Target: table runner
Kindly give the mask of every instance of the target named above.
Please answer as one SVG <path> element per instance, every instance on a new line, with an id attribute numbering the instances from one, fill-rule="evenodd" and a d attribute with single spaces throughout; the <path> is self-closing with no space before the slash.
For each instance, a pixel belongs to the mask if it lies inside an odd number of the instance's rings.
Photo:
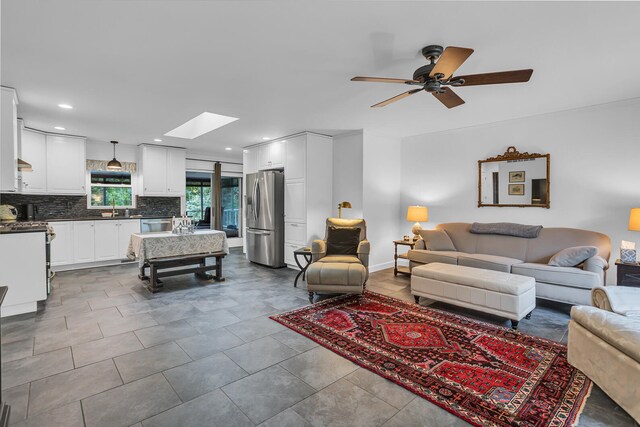
<path id="1" fill-rule="evenodd" d="M 222 251 L 228 254 L 228 244 L 225 232 L 216 230 L 198 230 L 191 234 L 174 234 L 169 231 L 165 232 L 145 233 L 135 233 L 131 235 L 128 247 L 127 254 L 128 258 L 133 260 L 137 258 L 141 268 L 148 259 L 156 258 L 218 252 Z"/>

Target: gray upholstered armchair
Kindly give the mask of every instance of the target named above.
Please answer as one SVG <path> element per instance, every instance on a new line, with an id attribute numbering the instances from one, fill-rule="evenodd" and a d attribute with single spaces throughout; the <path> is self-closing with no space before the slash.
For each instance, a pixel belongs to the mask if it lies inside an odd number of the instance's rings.
<path id="1" fill-rule="evenodd" d="M 315 240 L 312 244 L 312 262 L 307 271 L 307 285 L 311 301 L 313 301 L 313 292 L 342 293 L 361 293 L 368 277 L 368 270 L 370 245 L 366 238 L 366 222 L 362 219 L 351 219 L 329 218 L 326 221 L 326 230 L 324 240 Z M 330 227 L 340 228 L 356 228 L 360 230 L 356 253 L 344 254 L 327 254 L 327 243 Z"/>

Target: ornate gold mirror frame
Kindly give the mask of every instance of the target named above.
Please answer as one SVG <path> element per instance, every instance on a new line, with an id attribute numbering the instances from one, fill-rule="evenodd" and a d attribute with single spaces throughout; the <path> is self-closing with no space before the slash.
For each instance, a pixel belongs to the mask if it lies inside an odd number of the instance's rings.
<path id="1" fill-rule="evenodd" d="M 478 161 L 478 207 L 486 207 L 490 206 L 501 207 L 535 207 L 550 208 L 550 154 L 530 153 L 527 152 L 521 153 L 513 146 L 507 148 L 504 154 Z M 546 191 L 543 195 L 541 190 L 539 196 L 540 203 L 534 203 L 532 194 L 533 188 L 530 178 L 524 178 L 527 174 L 525 164 L 516 172 L 507 170 L 504 174 L 507 182 L 501 185 L 506 187 L 509 194 L 505 196 L 512 199 L 516 196 L 525 197 L 525 194 L 529 194 L 533 202 L 529 204 L 523 203 L 499 203 L 500 183 L 499 184 L 500 172 L 492 172 L 492 178 L 499 180 L 496 182 L 492 180 L 492 203 L 483 202 L 483 164 L 489 169 L 488 164 L 494 162 L 504 162 L 508 164 L 531 161 L 546 158 L 546 186 L 541 177 L 535 181 Z M 528 191 L 525 189 L 527 185 L 530 187 Z M 497 199 L 498 203 L 494 203 Z"/>

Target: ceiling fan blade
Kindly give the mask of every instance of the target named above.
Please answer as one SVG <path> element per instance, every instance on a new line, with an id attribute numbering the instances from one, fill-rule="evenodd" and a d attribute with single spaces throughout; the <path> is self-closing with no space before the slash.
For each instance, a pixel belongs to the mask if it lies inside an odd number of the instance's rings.
<path id="1" fill-rule="evenodd" d="M 386 100 L 371 106 L 371 108 L 374 108 L 383 107 L 389 104 L 397 101 L 407 97 L 423 90 L 422 88 L 418 89 L 414 89 L 395 96 Z"/>
<path id="2" fill-rule="evenodd" d="M 433 96 L 437 99 L 448 108 L 452 108 L 456 107 L 465 103 L 465 101 L 460 98 L 454 91 L 447 87 L 442 87 L 443 93 L 432 92 Z"/>
<path id="3" fill-rule="evenodd" d="M 351 79 L 351 81 L 373 82 L 390 83 L 413 84 L 423 84 L 418 81 L 410 79 L 386 78 L 374 77 L 370 77 L 356 76 Z"/>
<path id="4" fill-rule="evenodd" d="M 463 76 L 454 76 L 451 81 L 455 82 L 459 80 L 464 80 L 463 84 L 453 86 L 466 86 L 481 85 L 498 84 L 528 82 L 533 72 L 532 69 L 509 71 L 500 72 L 479 74 Z"/>
<path id="5" fill-rule="evenodd" d="M 430 77 L 434 77 L 438 74 L 443 74 L 444 76 L 442 79 L 446 80 L 461 66 L 474 51 L 473 49 L 449 46 L 444 51 L 436 63 L 436 65 L 430 73 Z"/>

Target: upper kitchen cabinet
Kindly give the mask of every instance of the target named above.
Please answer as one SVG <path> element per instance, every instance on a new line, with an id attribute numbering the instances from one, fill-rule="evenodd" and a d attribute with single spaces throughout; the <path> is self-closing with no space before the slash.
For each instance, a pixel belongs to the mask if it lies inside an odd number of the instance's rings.
<path id="1" fill-rule="evenodd" d="M 287 180 L 304 179 L 306 170 L 306 143 L 307 135 L 299 135 L 297 136 L 286 140 L 285 145 L 286 149 L 284 166 L 285 168 L 285 176 Z"/>
<path id="2" fill-rule="evenodd" d="M 157 146 L 153 145 L 140 145 L 140 162 L 139 177 L 140 187 L 139 192 L 141 196 L 167 196 L 176 197 L 185 195 L 186 177 L 186 150 L 178 148 Z"/>
<path id="3" fill-rule="evenodd" d="M 284 150 L 285 152 L 284 141 L 280 140 L 265 144 L 258 147 L 258 166 L 260 170 L 283 168 L 284 166 Z"/>
<path id="4" fill-rule="evenodd" d="M 21 142 L 21 158 L 32 165 L 32 171 L 21 173 L 22 184 L 21 193 L 37 193 L 44 194 L 47 190 L 47 163 L 46 136 L 44 133 L 23 128 Z"/>
<path id="5" fill-rule="evenodd" d="M 18 170 L 17 166 L 18 154 L 18 123 L 17 110 L 18 100 L 17 95 L 14 89 L 1 86 L 0 105 L 0 191 L 13 192 L 18 192 Z"/>
<path id="6" fill-rule="evenodd" d="M 256 147 L 243 150 L 243 174 L 245 175 L 258 172 L 258 157 L 259 147 Z"/>
<path id="7" fill-rule="evenodd" d="M 167 150 L 167 194 L 173 196 L 181 196 L 185 195 L 186 189 L 186 154 L 184 149 L 171 149 L 171 148 Z"/>
<path id="8" fill-rule="evenodd" d="M 52 194 L 72 194 L 85 195 L 86 164 L 85 139 L 78 137 L 46 134 L 46 179 L 47 193 Z"/>

